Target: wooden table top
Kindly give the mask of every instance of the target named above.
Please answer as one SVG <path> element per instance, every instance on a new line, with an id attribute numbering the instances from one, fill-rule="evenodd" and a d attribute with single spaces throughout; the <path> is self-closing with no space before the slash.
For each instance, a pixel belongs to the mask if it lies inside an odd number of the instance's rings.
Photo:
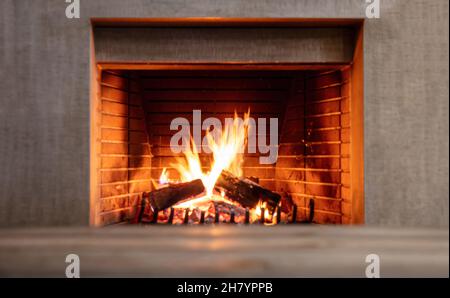
<path id="1" fill-rule="evenodd" d="M 43 276 L 65 277 L 66 255 L 73 253 L 79 255 L 81 277 L 279 277 L 365 277 L 366 259 L 367 254 L 377 254 L 380 258 L 380 277 L 449 277 L 449 229 L 396 229 L 364 227 L 285 225 L 271 226 L 206 225 L 202 226 L 149 226 L 118 226 L 107 228 L 47 228 L 25 229 L 0 229 L 0 277 Z"/>

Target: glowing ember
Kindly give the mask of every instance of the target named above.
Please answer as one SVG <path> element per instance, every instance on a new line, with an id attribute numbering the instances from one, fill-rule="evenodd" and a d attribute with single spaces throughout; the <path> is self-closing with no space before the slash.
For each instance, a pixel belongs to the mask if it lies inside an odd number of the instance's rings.
<path id="1" fill-rule="evenodd" d="M 180 209 L 189 208 L 197 208 L 203 211 L 204 211 L 208 210 L 210 202 L 213 201 L 221 201 L 227 203 L 231 205 L 236 205 L 236 203 L 231 201 L 224 197 L 219 196 L 215 194 L 211 195 L 213 196 L 204 196 L 197 198 L 192 199 L 184 202 L 179 203 L 174 206 L 174 208 L 182 208 Z"/>
<path id="2" fill-rule="evenodd" d="M 266 202 L 259 202 L 259 203 L 252 214 L 254 218 L 252 219 L 255 221 L 260 218 L 261 218 L 262 214 L 262 210 L 264 209 L 264 216 L 265 222 L 272 222 L 273 220 L 276 216 L 276 212 L 272 215 L 274 216 L 270 216 L 269 210 L 268 210 Z"/>

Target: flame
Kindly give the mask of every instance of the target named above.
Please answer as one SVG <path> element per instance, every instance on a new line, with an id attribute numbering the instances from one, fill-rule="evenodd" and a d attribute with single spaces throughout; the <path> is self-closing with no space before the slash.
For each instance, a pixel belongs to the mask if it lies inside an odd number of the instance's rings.
<path id="1" fill-rule="evenodd" d="M 159 179 L 159 184 L 161 185 L 168 184 L 169 182 L 169 176 L 167 172 L 167 169 L 165 168 L 163 168 L 162 172 Z"/>
<path id="2" fill-rule="evenodd" d="M 249 122 L 249 116 L 250 112 L 244 113 L 244 119 L 242 123 L 238 117 L 236 111 L 232 123 L 227 122 L 224 129 L 222 130 L 222 134 L 215 139 L 208 131 L 206 135 L 209 147 L 213 154 L 213 164 L 210 172 L 205 177 L 203 181 L 208 195 L 212 195 L 213 190 L 216 182 L 223 170 L 226 170 L 238 177 L 242 177 L 243 174 L 242 169 L 244 147 L 247 139 Z"/>
<path id="3" fill-rule="evenodd" d="M 206 133 L 207 144 L 212 152 L 212 163 L 209 172 L 203 172 L 202 164 L 198 152 L 196 145 L 191 137 L 190 145 L 184 152 L 184 158 L 177 158 L 177 163 L 170 165 L 180 174 L 180 182 L 191 181 L 195 179 L 201 179 L 206 189 L 206 197 L 210 199 L 224 198 L 224 196 L 213 196 L 214 187 L 216 182 L 223 170 L 226 170 L 238 177 L 242 177 L 242 167 L 244 147 L 246 143 L 248 132 L 250 111 L 244 114 L 244 119 L 240 119 L 235 111 L 233 121 L 225 122 L 225 126 L 221 133 L 215 132 L 214 137 L 208 130 Z M 169 180 L 164 168 L 160 178 L 160 182 Z"/>
<path id="4" fill-rule="evenodd" d="M 268 208 L 267 209 L 267 204 L 266 202 L 262 202 L 260 201 L 255 210 L 255 214 L 257 218 L 261 218 L 262 214 L 262 209 L 264 209 L 264 217 L 266 220 L 270 218 L 270 214 Z"/>
<path id="5" fill-rule="evenodd" d="M 191 143 L 184 153 L 184 159 L 177 156 L 177 163 L 171 163 L 171 165 L 180 175 L 180 182 L 184 182 L 191 181 L 197 179 L 201 179 L 204 184 L 205 175 L 202 170 L 201 162 L 198 153 L 196 145 L 193 139 L 191 139 Z"/>

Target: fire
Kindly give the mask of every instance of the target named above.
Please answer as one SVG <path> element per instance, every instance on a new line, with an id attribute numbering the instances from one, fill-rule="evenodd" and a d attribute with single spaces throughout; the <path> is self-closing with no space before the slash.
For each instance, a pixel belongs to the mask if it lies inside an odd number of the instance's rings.
<path id="1" fill-rule="evenodd" d="M 191 181 L 195 179 L 201 179 L 206 189 L 206 197 L 210 199 L 225 198 L 222 196 L 213 196 L 214 187 L 216 182 L 223 170 L 226 170 L 238 177 L 242 177 L 242 171 L 243 153 L 248 134 L 249 122 L 249 116 L 250 112 L 244 113 L 244 119 L 240 119 L 235 111 L 234 117 L 231 122 L 226 122 L 222 132 L 215 131 L 214 135 L 207 131 L 206 136 L 208 145 L 212 153 L 212 159 L 210 171 L 205 172 L 203 170 L 202 165 L 195 142 L 191 139 L 190 144 L 183 153 L 185 158 L 177 158 L 177 163 L 170 165 L 180 174 L 180 182 L 184 182 Z M 160 183 L 169 181 L 167 172 L 164 168 L 160 178 Z"/>
<path id="2" fill-rule="evenodd" d="M 255 212 L 256 216 L 261 217 L 262 213 L 262 209 L 266 210 L 264 212 L 265 218 L 269 218 L 269 213 L 265 202 L 263 203 L 260 202 L 256 208 Z"/>
<path id="3" fill-rule="evenodd" d="M 206 195 L 201 197 L 197 198 L 187 201 L 179 203 L 173 207 L 175 208 L 179 208 L 183 209 L 188 208 L 194 209 L 197 208 L 203 211 L 207 211 L 210 206 L 210 202 L 214 200 L 219 200 L 232 205 L 236 204 L 224 197 L 220 197 L 215 194 L 214 193 L 212 197 Z"/>
<path id="4" fill-rule="evenodd" d="M 212 195 L 213 190 L 216 182 L 223 170 L 226 170 L 238 177 L 242 177 L 243 150 L 247 139 L 249 123 L 249 112 L 244 114 L 244 119 L 242 124 L 235 111 L 235 115 L 232 123 L 226 123 L 225 127 L 222 132 L 216 139 L 208 132 L 207 133 L 208 144 L 213 154 L 213 164 L 210 172 L 206 176 L 203 182 L 207 191 L 207 195 Z"/>
<path id="5" fill-rule="evenodd" d="M 169 179 L 168 175 L 167 170 L 166 168 L 163 168 L 162 172 L 159 179 L 159 184 L 162 185 L 167 184 L 169 183 Z"/>
<path id="6" fill-rule="evenodd" d="M 244 113 L 244 119 L 238 118 L 236 111 L 234 118 L 227 122 L 220 133 L 206 131 L 206 137 L 207 143 L 212 154 L 211 165 L 209 169 L 205 172 L 194 140 L 191 138 L 189 145 L 183 153 L 183 157 L 178 157 L 175 162 L 169 165 L 177 171 L 180 179 L 174 180 L 169 179 L 168 170 L 164 168 L 159 179 L 159 183 L 158 187 L 164 187 L 167 183 L 186 182 L 201 178 L 206 191 L 201 197 L 194 198 L 187 201 L 181 202 L 173 206 L 175 208 L 182 208 L 197 209 L 208 212 L 212 202 L 222 202 L 231 206 L 238 204 L 228 199 L 224 190 L 214 193 L 214 188 L 216 183 L 222 172 L 225 170 L 237 177 L 243 177 L 242 167 L 244 148 L 246 144 L 249 130 L 249 116 L 250 112 Z M 260 202 L 255 209 L 250 210 L 251 222 L 257 222 L 262 216 L 262 210 L 264 210 L 265 224 L 269 224 L 273 221 L 275 214 L 270 215 L 269 209 L 265 202 Z"/>

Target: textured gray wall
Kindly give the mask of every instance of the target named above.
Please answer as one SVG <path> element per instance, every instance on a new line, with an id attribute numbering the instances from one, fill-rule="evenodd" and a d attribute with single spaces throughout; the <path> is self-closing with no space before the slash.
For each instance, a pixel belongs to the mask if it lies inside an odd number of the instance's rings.
<path id="1" fill-rule="evenodd" d="M 289 1 L 247 0 L 210 1 L 202 0 L 185 1 L 103 0 L 81 0 L 81 19 L 66 19 L 64 14 L 66 3 L 62 0 L 1 0 L 0 5 L 0 91 L 1 95 L 0 124 L 0 226 L 31 225 L 88 225 L 89 205 L 89 40 L 91 17 L 192 17 L 209 16 L 232 17 L 364 17 L 365 0 L 293 0 Z M 448 226 L 449 215 L 448 178 L 448 95 L 448 0 L 381 0 L 381 18 L 367 20 L 365 28 L 365 186 L 366 220 L 368 224 L 412 226 Z"/>

